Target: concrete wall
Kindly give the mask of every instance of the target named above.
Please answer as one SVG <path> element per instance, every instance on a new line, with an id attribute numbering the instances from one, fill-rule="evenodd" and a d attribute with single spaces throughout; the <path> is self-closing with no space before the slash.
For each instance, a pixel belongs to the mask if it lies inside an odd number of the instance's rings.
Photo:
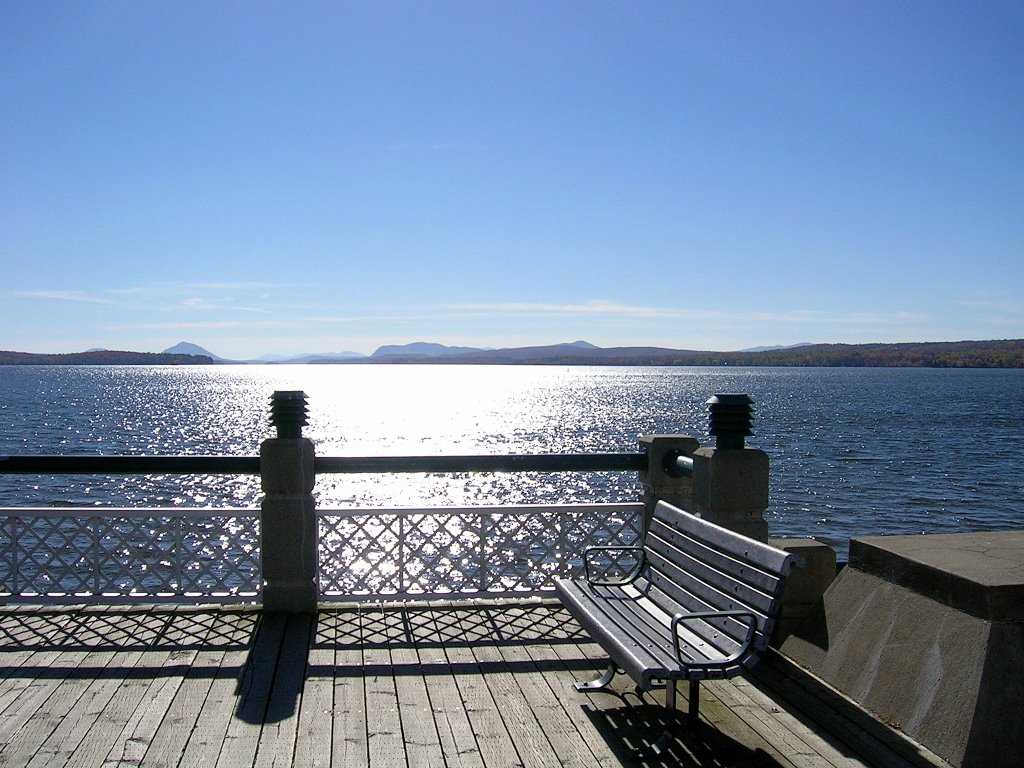
<path id="1" fill-rule="evenodd" d="M 1024 752 L 1024 532 L 854 539 L 851 543 L 850 562 L 827 590 L 819 607 L 781 646 L 782 652 L 953 764 L 968 767 L 1020 766 Z"/>

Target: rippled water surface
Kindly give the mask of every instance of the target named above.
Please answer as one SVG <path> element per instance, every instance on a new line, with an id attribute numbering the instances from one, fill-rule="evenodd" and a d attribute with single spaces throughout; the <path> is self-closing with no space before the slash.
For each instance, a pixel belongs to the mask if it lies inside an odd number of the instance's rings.
<path id="1" fill-rule="evenodd" d="M 631 368 L 440 366 L 228 366 L 220 367 L 0 367 L 0 454 L 257 454 L 260 441 L 272 435 L 266 418 L 269 395 L 276 389 L 302 389 L 309 395 L 310 423 L 304 433 L 316 442 L 318 455 L 337 456 L 635 451 L 641 433 L 685 433 L 707 442 L 705 400 L 717 392 L 747 392 L 756 402 L 755 433 L 747 444 L 767 451 L 771 459 L 771 506 L 767 514 L 772 535 L 817 536 L 842 549 L 850 536 L 1024 527 L 1024 409 L 1024 370 Z M 472 475 L 328 475 L 318 478 L 316 493 L 319 505 L 403 505 L 634 500 L 639 490 L 633 473 L 493 474 Z M 255 506 L 261 496 L 257 477 L 45 477 L 0 475 L 0 505 Z"/>

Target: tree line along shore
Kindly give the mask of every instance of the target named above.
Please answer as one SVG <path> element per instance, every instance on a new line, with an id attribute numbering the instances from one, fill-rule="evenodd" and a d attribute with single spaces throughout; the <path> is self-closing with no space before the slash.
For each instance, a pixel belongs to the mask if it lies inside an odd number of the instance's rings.
<path id="1" fill-rule="evenodd" d="M 645 366 L 758 366 L 781 367 L 919 367 L 944 368 L 1024 368 L 1024 339 L 1011 340 L 873 344 L 815 344 L 747 352 L 708 352 L 645 347 L 599 348 L 580 348 L 569 345 L 474 351 L 469 353 L 440 355 L 395 355 L 356 358 L 311 360 L 323 364 L 485 364 Z M 230 362 L 203 355 L 109 351 L 51 354 L 0 351 L 0 365 L 216 365 Z"/>

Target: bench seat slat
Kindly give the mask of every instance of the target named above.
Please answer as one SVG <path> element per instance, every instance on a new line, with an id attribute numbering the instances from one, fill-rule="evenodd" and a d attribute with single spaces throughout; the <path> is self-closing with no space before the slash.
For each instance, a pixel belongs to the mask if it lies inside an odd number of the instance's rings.
<path id="1" fill-rule="evenodd" d="M 671 644 L 669 628 L 673 617 L 679 614 L 720 610 L 715 606 L 694 602 L 683 604 L 678 602 L 658 587 L 657 583 L 641 578 L 632 584 L 621 588 L 625 594 L 636 600 L 650 617 L 648 624 L 650 631 L 665 635 Z M 708 658 L 725 657 L 733 654 L 741 644 L 743 633 L 733 634 L 711 627 L 705 622 L 684 623 L 680 631 L 681 635 L 693 636 L 692 643 L 701 643 L 709 649 L 703 655 Z M 736 619 L 727 619 L 734 623 Z"/>
<path id="2" fill-rule="evenodd" d="M 759 542 L 683 511 L 664 502 L 658 502 L 652 522 L 652 529 L 657 521 L 663 523 L 671 529 L 685 532 L 687 536 L 695 538 L 718 550 L 730 552 L 738 559 L 770 573 L 788 572 L 793 556 L 770 545 Z"/>
<path id="3" fill-rule="evenodd" d="M 741 645 L 747 634 L 748 623 L 733 617 L 723 617 L 699 622 L 689 622 L 685 624 L 689 631 L 698 636 L 707 644 L 719 649 L 723 656 L 732 655 Z M 677 602 L 672 595 L 666 594 L 655 581 L 646 592 L 650 599 L 663 607 L 671 615 L 710 611 L 733 610 L 746 610 L 741 606 L 727 607 L 690 603 L 684 605 Z M 753 612 L 757 622 L 756 636 L 762 636 L 762 630 L 768 623 L 766 617 Z M 666 634 L 669 629 L 666 623 Z"/>
<path id="4" fill-rule="evenodd" d="M 651 553 L 652 568 L 647 577 L 650 581 L 686 611 L 720 610 L 748 610 L 758 617 L 758 628 L 763 630 L 766 621 L 771 612 L 772 602 L 770 596 L 759 596 L 757 601 L 743 599 L 740 595 L 726 593 L 711 584 L 696 577 L 684 569 L 666 561 L 662 561 L 655 555 Z M 736 639 L 744 637 L 746 633 L 746 625 L 735 619 L 725 619 L 723 629 Z"/>
<path id="5" fill-rule="evenodd" d="M 727 574 L 744 584 L 763 593 L 772 593 L 779 579 L 778 573 L 766 570 L 744 561 L 739 553 L 722 549 L 667 525 L 665 521 L 656 518 L 652 521 L 647 541 L 652 551 L 660 552 L 665 547 L 670 547 L 674 550 L 686 552 L 690 557 L 706 566 Z"/>
<path id="6" fill-rule="evenodd" d="M 658 612 L 649 599 L 632 595 L 627 599 L 608 600 L 597 592 L 601 589 L 566 580 L 559 580 L 556 584 L 560 597 L 591 637 L 607 651 L 613 660 L 643 689 L 648 690 L 657 679 L 700 679 L 729 676 L 740 671 L 740 663 L 722 670 L 686 669 L 677 662 L 668 627 L 671 617 L 661 611 L 665 623 L 652 622 L 650 618 Z M 699 636 L 685 629 L 680 629 L 681 651 L 696 663 L 721 660 L 731 655 L 711 645 Z"/>
<path id="7" fill-rule="evenodd" d="M 743 643 L 725 632 L 716 630 L 703 621 L 683 622 L 677 629 L 683 656 L 696 663 L 721 660 L 730 657 L 738 651 Z M 649 632 L 663 639 L 672 660 L 676 661 L 670 630 L 673 617 L 681 613 L 693 613 L 669 599 L 652 585 L 630 585 L 623 588 L 624 592 L 635 597 L 637 609 L 642 611 L 649 617 L 646 622 Z"/>
<path id="8" fill-rule="evenodd" d="M 609 655 L 613 661 L 641 686 L 668 667 L 668 657 L 657 652 L 657 648 L 647 645 L 643 636 L 638 633 L 632 635 L 620 625 L 620 611 L 629 611 L 625 598 L 620 609 L 614 601 L 608 601 L 595 596 L 592 590 L 579 582 L 557 579 L 556 588 L 563 603 L 577 619 L 583 628 Z"/>

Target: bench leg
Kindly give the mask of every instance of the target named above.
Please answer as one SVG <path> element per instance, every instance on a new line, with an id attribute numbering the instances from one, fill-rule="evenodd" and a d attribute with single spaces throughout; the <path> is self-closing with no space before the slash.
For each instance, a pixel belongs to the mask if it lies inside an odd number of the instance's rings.
<path id="1" fill-rule="evenodd" d="M 579 691 L 583 692 L 601 690 L 607 687 L 614 678 L 617 672 L 617 668 L 614 661 L 610 661 L 607 670 L 598 678 L 592 681 L 575 683 L 575 688 Z"/>
<path id="2" fill-rule="evenodd" d="M 676 737 L 672 724 L 675 718 L 677 680 L 667 680 L 665 705 L 669 726 L 651 747 L 652 752 L 656 755 L 660 755 L 668 749 Z M 699 681 L 692 679 L 689 683 L 688 724 L 691 729 L 697 725 L 699 718 Z"/>
<path id="3" fill-rule="evenodd" d="M 665 702 L 666 716 L 669 722 L 669 726 L 651 747 L 651 751 L 656 755 L 660 755 L 667 750 L 675 739 L 676 735 L 672 727 L 675 716 L 676 704 L 677 681 L 673 679 L 665 680 L 666 695 Z"/>

